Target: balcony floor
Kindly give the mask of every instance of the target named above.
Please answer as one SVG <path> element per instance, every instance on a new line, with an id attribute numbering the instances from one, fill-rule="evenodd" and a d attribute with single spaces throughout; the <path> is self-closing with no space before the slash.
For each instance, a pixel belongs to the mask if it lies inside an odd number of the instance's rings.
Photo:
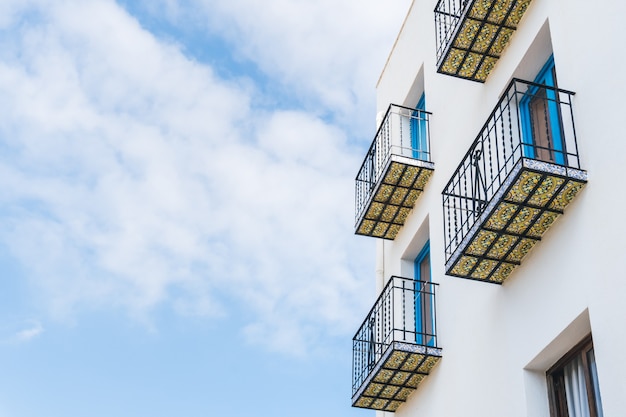
<path id="1" fill-rule="evenodd" d="M 587 176 L 585 171 L 561 166 L 537 160 L 522 158 L 472 227 L 446 264 L 446 274 L 454 276 L 501 284 L 520 263 L 569 204 L 586 184 Z"/>
<path id="2" fill-rule="evenodd" d="M 463 17 L 438 67 L 438 72 L 475 81 L 484 82 L 509 42 L 518 24 L 532 0 L 474 0 Z"/>
<path id="3" fill-rule="evenodd" d="M 393 342 L 376 365 L 366 380 L 352 398 L 353 406 L 357 407 L 394 412 L 409 396 L 418 386 L 440 359 L 442 352 L 440 348 L 430 347 L 399 342 Z"/>
<path id="4" fill-rule="evenodd" d="M 402 156 L 393 155 L 384 169 L 382 180 L 378 183 L 366 207 L 357 224 L 355 234 L 394 240 L 422 192 L 434 169 L 433 163 Z"/>

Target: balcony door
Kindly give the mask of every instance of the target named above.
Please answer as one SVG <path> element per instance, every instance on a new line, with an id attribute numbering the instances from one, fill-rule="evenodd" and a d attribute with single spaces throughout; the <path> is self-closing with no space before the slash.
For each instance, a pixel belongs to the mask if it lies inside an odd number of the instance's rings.
<path id="1" fill-rule="evenodd" d="M 526 157 L 562 165 L 566 165 L 566 153 L 563 140 L 563 133 L 557 87 L 556 75 L 553 57 L 550 57 L 533 82 L 540 85 L 533 85 L 525 92 L 520 104 L 520 109 L 522 124 L 523 155 Z"/>
<path id="2" fill-rule="evenodd" d="M 427 242 L 414 261 L 415 275 L 415 303 L 416 343 L 422 345 L 431 346 L 435 346 L 434 331 L 434 316 L 433 312 L 434 306 L 434 293 L 431 282 L 431 271 L 429 241 Z"/>
<path id="3" fill-rule="evenodd" d="M 413 158 L 426 161 L 429 160 L 428 154 L 427 131 L 427 124 L 426 115 L 423 111 L 425 110 L 425 96 L 423 92 L 412 114 L 411 121 L 411 140 L 412 154 Z"/>

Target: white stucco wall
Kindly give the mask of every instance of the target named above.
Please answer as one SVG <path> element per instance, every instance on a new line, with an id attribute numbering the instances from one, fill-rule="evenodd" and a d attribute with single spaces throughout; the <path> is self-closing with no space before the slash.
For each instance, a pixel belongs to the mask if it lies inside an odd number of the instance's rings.
<path id="1" fill-rule="evenodd" d="M 430 127 L 432 155 L 436 171 L 396 240 L 377 244 L 379 267 L 378 282 L 393 275 L 412 276 L 412 261 L 426 240 L 430 239 L 432 280 L 439 283 L 437 317 L 439 346 L 443 348 L 443 359 L 407 402 L 396 413 L 397 417 L 422 416 L 511 416 L 549 417 L 545 371 L 590 331 L 593 336 L 604 416 L 620 416 L 626 409 L 626 286 L 626 198 L 621 186 L 626 165 L 626 142 L 622 127 L 626 113 L 624 71 L 626 60 L 622 44 L 626 37 L 626 5 L 620 1 L 534 0 L 487 82 L 482 84 L 435 73 L 434 0 L 415 0 L 378 84 L 378 111 L 384 111 L 390 103 L 412 106 L 423 89 L 426 95 L 426 109 L 432 113 Z M 532 80 L 552 51 L 560 88 L 575 91 L 574 112 L 581 165 L 590 176 L 586 187 L 502 286 L 445 276 L 444 269 L 443 213 L 441 192 L 513 76 Z"/>

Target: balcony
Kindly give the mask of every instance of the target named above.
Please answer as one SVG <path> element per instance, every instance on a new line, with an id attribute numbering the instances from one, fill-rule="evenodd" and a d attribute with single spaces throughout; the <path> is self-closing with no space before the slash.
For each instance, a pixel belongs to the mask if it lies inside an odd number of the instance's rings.
<path id="1" fill-rule="evenodd" d="M 409 396 L 415 390 L 441 358 L 442 349 L 437 347 L 435 311 L 435 291 L 437 284 L 392 276 L 353 339 L 353 359 L 352 406 L 357 407 L 394 412 Z"/>
<path id="2" fill-rule="evenodd" d="M 434 169 L 434 165 L 430 160 L 429 131 L 429 112 L 394 105 L 390 105 L 356 178 L 356 234 L 394 240 L 404 223 L 409 213 L 422 192 Z"/>
<path id="3" fill-rule="evenodd" d="M 435 11 L 437 71 L 441 73 L 480 82 L 484 82 L 502 54 L 522 17 L 532 0 L 440 0 L 437 4 Z"/>
<path id="4" fill-rule="evenodd" d="M 586 184 L 588 175 L 580 167 L 572 108 L 572 92 L 556 88 L 514 79 L 506 90 L 443 192 L 446 271 L 448 275 L 501 284 L 520 263 Z"/>

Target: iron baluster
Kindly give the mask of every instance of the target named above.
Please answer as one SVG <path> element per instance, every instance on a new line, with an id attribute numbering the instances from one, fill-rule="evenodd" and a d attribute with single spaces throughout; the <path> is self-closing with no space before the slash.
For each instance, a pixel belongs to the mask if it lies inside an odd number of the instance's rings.
<path id="1" fill-rule="evenodd" d="M 486 186 L 483 177 L 482 171 L 480 167 L 480 161 L 482 156 L 483 150 L 481 149 L 476 149 L 473 155 L 473 159 L 472 164 L 474 168 L 473 173 L 474 180 L 472 186 L 472 201 L 473 205 L 472 207 L 475 220 L 479 216 L 482 211 L 484 207 L 484 201 L 481 196 L 486 196 Z"/>

